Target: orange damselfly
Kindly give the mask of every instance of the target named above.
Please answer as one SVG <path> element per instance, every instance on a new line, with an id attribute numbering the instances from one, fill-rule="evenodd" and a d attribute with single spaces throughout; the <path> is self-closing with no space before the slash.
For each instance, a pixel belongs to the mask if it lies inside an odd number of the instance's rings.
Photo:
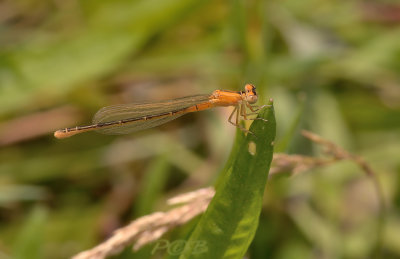
<path id="1" fill-rule="evenodd" d="M 254 85 L 246 83 L 244 91 L 238 91 L 216 90 L 208 95 L 198 95 L 157 102 L 152 102 L 125 104 L 108 106 L 101 109 L 95 114 L 92 125 L 80 126 L 58 130 L 54 134 L 55 137 L 60 139 L 69 137 L 79 133 L 91 131 L 97 131 L 104 134 L 126 134 L 154 127 L 165 123 L 175 119 L 187 113 L 201 111 L 215 107 L 234 106 L 234 109 L 229 117 L 228 121 L 232 124 L 247 132 L 239 123 L 239 117 L 248 120 L 247 115 L 255 114 L 246 112 L 246 107 L 255 112 L 260 108 L 255 105 L 258 98 Z M 236 112 L 236 119 L 233 123 L 232 118 Z"/>

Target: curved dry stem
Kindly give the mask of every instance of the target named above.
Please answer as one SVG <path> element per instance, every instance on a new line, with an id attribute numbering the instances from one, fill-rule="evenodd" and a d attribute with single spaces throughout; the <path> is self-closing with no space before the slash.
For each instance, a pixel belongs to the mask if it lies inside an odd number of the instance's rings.
<path id="1" fill-rule="evenodd" d="M 375 258 L 381 258 L 381 254 L 383 242 L 384 232 L 383 234 L 386 218 L 386 207 L 383 189 L 380 183 L 376 173 L 371 167 L 362 157 L 352 154 L 338 146 L 332 142 L 327 140 L 316 134 L 308 131 L 303 130 L 301 134 L 315 143 L 320 145 L 324 147 L 326 153 L 331 156 L 336 160 L 348 160 L 352 161 L 359 166 L 362 171 L 370 178 L 375 189 L 378 199 L 380 209 L 379 214 L 377 230 L 377 241 L 374 250 Z"/>

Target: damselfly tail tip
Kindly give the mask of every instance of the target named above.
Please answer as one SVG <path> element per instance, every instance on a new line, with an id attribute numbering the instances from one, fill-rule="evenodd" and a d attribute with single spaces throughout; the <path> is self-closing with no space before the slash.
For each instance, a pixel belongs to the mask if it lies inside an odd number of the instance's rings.
<path id="1" fill-rule="evenodd" d="M 58 130 L 54 132 L 54 137 L 58 139 L 61 139 L 69 137 L 76 134 L 78 133 L 75 131 L 68 131 L 70 132 L 63 130 Z"/>

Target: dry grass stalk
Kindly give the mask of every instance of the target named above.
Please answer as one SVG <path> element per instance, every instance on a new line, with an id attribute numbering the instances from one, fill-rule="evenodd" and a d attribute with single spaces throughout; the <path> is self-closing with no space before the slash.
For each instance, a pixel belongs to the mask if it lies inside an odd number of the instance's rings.
<path id="1" fill-rule="evenodd" d="M 378 198 L 380 202 L 381 211 L 385 211 L 385 203 L 383 191 L 381 186 L 377 177 L 377 173 L 369 166 L 362 157 L 352 154 L 334 144 L 334 143 L 327 140 L 314 133 L 307 131 L 303 130 L 302 133 L 303 135 L 312 141 L 324 147 L 325 149 L 325 153 L 332 155 L 334 159 L 338 160 L 342 160 L 346 159 L 352 161 L 358 165 L 362 170 L 372 181 L 379 197 Z"/>
<path id="2" fill-rule="evenodd" d="M 372 169 L 365 161 L 364 159 L 359 156 L 350 153 L 334 144 L 334 143 L 327 140 L 314 133 L 307 131 L 303 130 L 302 133 L 303 135 L 312 141 L 324 147 L 326 153 L 331 155 L 338 160 L 348 159 L 356 163 L 368 176 L 372 176 L 377 174 L 372 170 Z"/>
<path id="3" fill-rule="evenodd" d="M 128 225 L 115 231 L 112 237 L 92 249 L 82 252 L 73 257 L 73 259 L 98 259 L 119 253 L 123 249 L 135 241 L 134 250 L 138 250 L 144 245 L 152 242 L 158 239 L 165 233 L 175 227 L 183 224 L 205 211 L 214 194 L 213 188 L 205 188 L 176 197 L 172 199 L 172 203 L 187 201 L 187 203 L 177 208 L 172 209 L 167 212 L 157 212 L 140 218 L 132 222 Z"/>
<path id="4" fill-rule="evenodd" d="M 333 156 L 333 159 L 340 160 L 346 159 L 352 161 L 359 166 L 362 170 L 371 180 L 373 184 L 377 194 L 379 202 L 380 209 L 379 220 L 377 228 L 377 242 L 375 246 L 375 253 L 374 258 L 381 258 L 381 253 L 383 241 L 383 231 L 385 223 L 386 215 L 386 208 L 384 194 L 383 189 L 380 183 L 376 173 L 365 161 L 362 157 L 352 154 L 341 148 L 332 142 L 327 140 L 316 134 L 308 131 L 303 130 L 302 132 L 303 136 L 320 145 L 324 147 L 324 151 L 329 155 Z"/>
<path id="5" fill-rule="evenodd" d="M 290 155 L 282 153 L 276 153 L 273 157 L 272 165 L 268 176 L 273 176 L 279 174 L 285 173 L 296 174 L 304 172 L 312 169 L 318 167 L 325 166 L 337 161 L 337 159 L 325 158 L 317 158 L 308 156 L 300 155 Z"/>

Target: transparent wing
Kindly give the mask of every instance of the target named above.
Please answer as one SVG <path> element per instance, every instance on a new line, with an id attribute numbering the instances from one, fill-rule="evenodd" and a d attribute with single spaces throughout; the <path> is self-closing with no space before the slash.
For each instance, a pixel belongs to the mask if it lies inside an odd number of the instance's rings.
<path id="1" fill-rule="evenodd" d="M 182 116 L 182 114 L 167 116 L 145 120 L 140 120 L 142 117 L 162 114 L 181 110 L 209 100 L 210 95 L 197 95 L 177 99 L 161 101 L 156 103 L 151 102 L 124 104 L 109 106 L 100 109 L 95 115 L 93 119 L 93 124 L 108 122 L 118 121 L 126 119 L 139 119 L 139 120 L 106 128 L 102 128 L 95 130 L 104 134 L 125 134 L 134 132 L 158 126 Z"/>

